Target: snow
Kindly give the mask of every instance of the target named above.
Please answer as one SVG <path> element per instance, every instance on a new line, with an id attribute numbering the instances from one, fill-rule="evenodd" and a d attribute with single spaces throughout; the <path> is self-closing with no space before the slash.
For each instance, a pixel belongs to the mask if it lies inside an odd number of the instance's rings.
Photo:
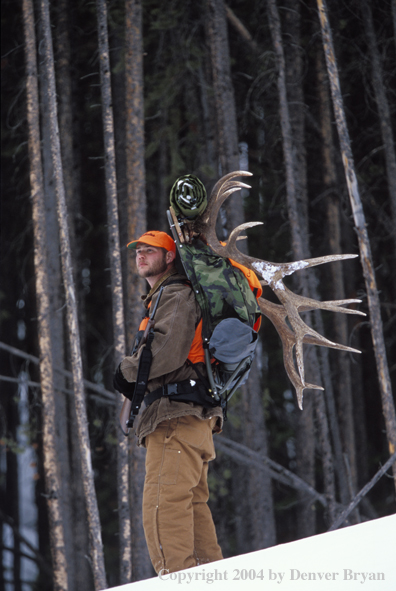
<path id="1" fill-rule="evenodd" d="M 274 275 L 282 269 L 282 277 L 293 274 L 296 271 L 305 268 L 310 264 L 308 262 L 301 260 L 303 261 L 297 261 L 294 263 L 290 263 L 287 267 L 279 265 L 269 263 L 265 261 L 256 261 L 252 263 L 252 265 L 260 276 L 271 286 L 276 288 L 280 290 L 284 290 L 285 288 L 281 280 L 279 278 L 274 284 Z"/>
<path id="2" fill-rule="evenodd" d="M 273 282 L 273 278 L 276 272 L 279 271 L 279 266 L 272 265 L 264 261 L 254 262 L 251 264 L 261 277 L 265 280 L 269 285 L 275 285 L 273 286 L 284 291 L 284 287 L 280 279 L 274 284 Z"/>
<path id="3" fill-rule="evenodd" d="M 295 271 L 300 270 L 308 266 L 310 264 L 306 261 L 302 260 L 301 261 L 297 261 L 288 265 L 288 268 L 285 274 L 290 275 L 294 273 Z"/>
<path id="4" fill-rule="evenodd" d="M 172 589 L 187 589 L 197 591 L 207 588 L 219 591 L 240 591 L 240 589 L 274 591 L 310 591 L 396 591 L 396 515 L 393 515 L 316 536 L 216 562 L 171 574 L 113 588 L 113 591 L 165 591 Z"/>

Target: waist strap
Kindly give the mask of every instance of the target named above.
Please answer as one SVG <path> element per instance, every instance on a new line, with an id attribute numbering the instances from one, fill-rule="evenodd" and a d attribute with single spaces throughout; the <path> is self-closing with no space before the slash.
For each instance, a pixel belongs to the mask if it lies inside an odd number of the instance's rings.
<path id="1" fill-rule="evenodd" d="M 169 397 L 169 400 L 183 402 L 193 402 L 193 403 L 205 406 L 218 406 L 219 402 L 215 401 L 214 399 L 203 385 L 193 380 L 189 380 L 188 379 L 180 382 L 167 384 L 145 395 L 144 401 L 147 408 L 151 404 L 156 400 L 161 398 L 164 396 Z"/>

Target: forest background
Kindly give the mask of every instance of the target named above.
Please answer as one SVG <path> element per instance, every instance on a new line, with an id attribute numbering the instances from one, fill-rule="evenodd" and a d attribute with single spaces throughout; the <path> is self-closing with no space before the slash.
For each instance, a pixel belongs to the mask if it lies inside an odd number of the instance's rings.
<path id="1" fill-rule="evenodd" d="M 243 190 L 223 212 L 217 233 L 226 239 L 231 229 L 243 221 L 263 221 L 263 226 L 248 230 L 248 253 L 276 263 L 336 253 L 361 253 L 358 258 L 296 273 L 287 283 L 294 292 L 323 300 L 362 299 L 352 306 L 368 316 L 322 313 L 304 314 L 304 320 L 329 338 L 362 351 L 361 355 L 305 346 L 307 381 L 325 386 L 325 391 L 306 389 L 302 412 L 283 366 L 282 346 L 273 325 L 264 317 L 259 349 L 249 382 L 233 397 L 224 431 L 216 440 L 217 457 L 210 469 L 210 502 L 224 556 L 232 556 L 322 532 L 335 525 L 338 515 L 395 452 L 393 391 L 396 377 L 396 168 L 394 151 L 396 4 L 394 0 L 328 0 L 328 12 L 349 139 L 341 136 L 339 105 L 333 111 L 320 22 L 318 11 L 323 2 L 288 0 L 168 0 L 54 1 L 2 1 L 2 71 L 0 435 L 0 590 L 98 589 L 153 576 L 142 533 L 140 505 L 145 453 L 119 433 L 117 415 L 121 397 L 112 390 L 112 375 L 119 359 L 129 350 L 141 313 L 139 294 L 145 291 L 124 245 L 147 229 L 168 230 L 165 214 L 171 185 L 180 174 L 195 173 L 210 190 L 222 175 L 237 169 L 251 171 L 250 190 Z M 346 525 L 395 512 L 395 486 L 388 470 L 341 524 Z M 382 335 L 384 349 L 375 354 L 375 329 Z M 364 232 L 370 243 L 372 259 L 362 249 Z M 361 199 L 364 215 L 353 205 L 352 192 Z M 374 323 L 372 299 L 377 299 L 380 312 Z M 371 282 L 364 270 L 371 259 Z M 268 287 L 263 295 L 276 302 Z"/>

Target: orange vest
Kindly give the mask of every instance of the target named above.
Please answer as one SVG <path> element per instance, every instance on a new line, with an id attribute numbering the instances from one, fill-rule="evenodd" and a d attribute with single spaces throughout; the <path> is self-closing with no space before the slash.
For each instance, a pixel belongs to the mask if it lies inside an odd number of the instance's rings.
<path id="1" fill-rule="evenodd" d="M 187 359 L 192 363 L 205 363 L 205 358 L 202 337 L 202 318 L 197 326 Z M 241 270 L 244 274 L 252 291 L 256 293 L 256 299 L 262 295 L 262 287 L 255 273 L 242 265 L 231 259 L 228 259 L 233 266 Z M 147 325 L 149 319 L 147 315 L 140 323 L 139 330 L 144 331 Z M 261 315 L 253 327 L 253 328 L 257 333 L 261 324 Z M 148 306 L 148 309 L 151 305 L 151 301 Z"/>
<path id="2" fill-rule="evenodd" d="M 193 363 L 205 363 L 205 359 L 203 346 L 202 341 L 202 318 L 196 327 L 194 338 L 189 351 L 188 359 Z M 144 331 L 148 323 L 149 317 L 144 317 L 139 326 L 139 331 Z M 151 302 L 149 302 L 148 309 L 151 305 Z"/>
<path id="3" fill-rule="evenodd" d="M 228 259 L 231 264 L 235 267 L 241 270 L 245 276 L 253 293 L 255 293 L 257 300 L 261 296 L 263 291 L 260 283 L 255 273 L 246 267 L 235 261 L 231 259 Z M 254 325 L 253 330 L 257 332 L 259 331 L 261 324 L 261 315 Z"/>

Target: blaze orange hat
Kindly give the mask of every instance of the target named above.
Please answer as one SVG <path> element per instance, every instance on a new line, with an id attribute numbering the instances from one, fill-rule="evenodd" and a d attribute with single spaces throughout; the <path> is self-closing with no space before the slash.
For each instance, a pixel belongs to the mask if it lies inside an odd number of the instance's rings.
<path id="1" fill-rule="evenodd" d="M 165 248 L 168 251 L 176 252 L 176 246 L 174 241 L 169 235 L 164 232 L 160 231 L 148 231 L 139 238 L 127 244 L 128 249 L 136 249 L 138 244 L 138 243 L 142 243 L 157 247 Z"/>

